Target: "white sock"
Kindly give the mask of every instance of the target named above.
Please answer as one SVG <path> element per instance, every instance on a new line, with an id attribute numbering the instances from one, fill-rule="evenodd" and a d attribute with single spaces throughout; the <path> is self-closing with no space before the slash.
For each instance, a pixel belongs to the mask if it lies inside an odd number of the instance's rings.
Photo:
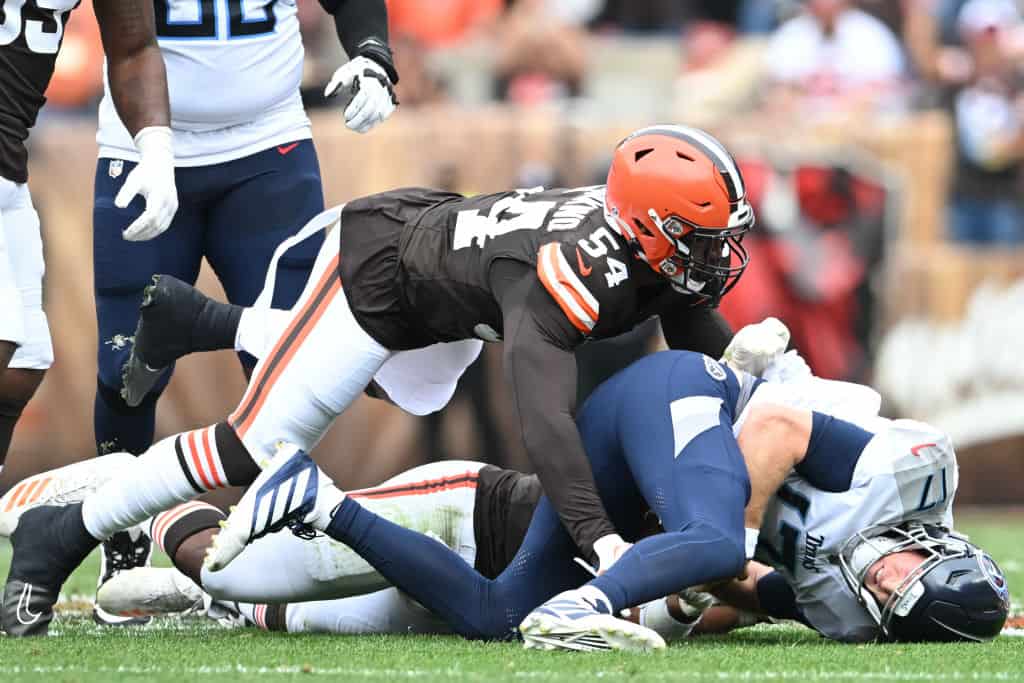
<path id="1" fill-rule="evenodd" d="M 175 444 L 178 438 L 185 440 L 186 435 L 176 435 L 161 440 L 127 466 L 120 476 L 114 477 L 85 499 L 82 510 L 83 521 L 90 534 L 98 540 L 105 540 L 115 533 L 129 528 L 166 509 L 196 497 L 200 492 L 193 487 L 181 466 Z M 186 442 L 182 447 L 188 459 Z M 224 476 L 219 470 L 215 476 Z"/>
<path id="2" fill-rule="evenodd" d="M 242 311 L 236 333 L 235 344 L 235 351 L 245 351 L 258 359 L 262 358 L 284 330 L 290 318 L 290 312 L 286 310 L 257 307 L 247 307 Z"/>

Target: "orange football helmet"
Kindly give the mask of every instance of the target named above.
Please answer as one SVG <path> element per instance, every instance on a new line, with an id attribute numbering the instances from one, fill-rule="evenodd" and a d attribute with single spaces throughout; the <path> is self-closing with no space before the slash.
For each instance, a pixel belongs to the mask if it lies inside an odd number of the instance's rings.
<path id="1" fill-rule="evenodd" d="M 704 131 L 680 125 L 661 125 L 639 129 L 617 145 L 608 175 L 605 204 L 606 219 L 634 249 L 635 255 L 669 280 L 676 290 L 697 297 L 697 304 L 714 307 L 737 282 L 749 260 L 741 239 L 755 224 L 754 212 L 746 197 L 743 179 L 733 158 L 720 142 Z"/>

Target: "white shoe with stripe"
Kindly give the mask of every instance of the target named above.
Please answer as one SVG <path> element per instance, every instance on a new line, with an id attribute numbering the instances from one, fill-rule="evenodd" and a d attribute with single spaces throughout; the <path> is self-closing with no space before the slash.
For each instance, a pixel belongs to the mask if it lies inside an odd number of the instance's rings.
<path id="1" fill-rule="evenodd" d="M 601 651 L 620 650 L 638 652 L 645 652 L 666 648 L 665 641 L 658 633 L 647 627 L 618 618 L 611 614 L 600 610 L 594 601 L 581 594 L 581 590 L 570 590 L 555 596 L 530 613 L 519 626 L 525 648 L 530 649 L 586 651 Z"/>
<path id="2" fill-rule="evenodd" d="M 323 530 L 330 521 L 330 512 L 343 500 L 344 495 L 305 452 L 290 444 L 284 444 L 249 488 L 230 514 L 208 550 L 204 564 L 210 571 L 217 571 L 225 567 L 252 541 L 287 527 L 298 535 L 312 534 L 316 530 Z"/>
<path id="3" fill-rule="evenodd" d="M 97 605 L 110 614 L 123 617 L 141 617 L 174 614 L 203 608 L 204 592 L 190 579 L 174 568 L 140 567 L 116 574 L 98 589 L 96 599 Z"/>
<path id="4" fill-rule="evenodd" d="M 28 510 L 44 505 L 62 506 L 79 502 L 136 459 L 129 453 L 113 453 L 107 455 L 78 462 L 26 478 L 11 488 L 0 500 L 0 536 L 9 537 L 14 531 L 22 515 Z"/>

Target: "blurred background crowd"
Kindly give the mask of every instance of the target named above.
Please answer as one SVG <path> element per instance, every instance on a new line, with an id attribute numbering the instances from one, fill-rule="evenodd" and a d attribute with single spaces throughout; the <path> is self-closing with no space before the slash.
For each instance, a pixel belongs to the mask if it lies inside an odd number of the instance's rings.
<path id="1" fill-rule="evenodd" d="M 753 259 L 740 284 L 723 302 L 723 311 L 735 327 L 775 314 L 790 326 L 795 344 L 820 376 L 871 382 L 883 392 L 889 413 L 928 419 L 952 433 L 966 470 L 961 498 L 978 501 L 1024 501 L 1024 208 L 1020 199 L 1024 156 L 1024 14 L 1013 0 L 388 0 L 401 106 L 395 117 L 365 137 L 349 133 L 321 89 L 343 58 L 330 20 L 314 0 L 298 0 L 307 54 L 303 95 L 312 114 L 328 204 L 401 185 L 420 184 L 476 193 L 519 186 L 601 184 L 614 143 L 632 128 L 659 121 L 706 127 L 727 142 L 742 166 L 759 224 L 749 239 Z M 95 358 L 89 233 L 96 105 L 102 89 L 102 50 L 90 10 L 72 15 L 32 152 L 32 190 L 44 221 L 48 268 L 47 296 L 58 361 L 16 436 L 10 464 L 34 470 L 43 462 L 88 457 Z M 454 405 L 437 416 L 420 420 L 366 398 L 343 417 L 322 446 L 346 483 L 365 484 L 425 458 L 468 457 L 525 467 L 502 382 L 500 353 L 490 348 L 464 380 Z M 183 361 L 160 407 L 158 433 L 165 434 L 219 420 L 236 404 L 244 384 L 229 353 Z M 621 339 L 582 350 L 581 393 L 636 355 L 660 344 L 656 324 Z M 358 467 L 344 454 L 360 452 Z"/>

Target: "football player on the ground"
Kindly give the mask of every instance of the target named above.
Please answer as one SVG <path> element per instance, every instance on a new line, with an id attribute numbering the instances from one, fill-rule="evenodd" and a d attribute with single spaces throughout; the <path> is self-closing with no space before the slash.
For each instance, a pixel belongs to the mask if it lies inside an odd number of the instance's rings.
<path id="1" fill-rule="evenodd" d="M 304 452 L 286 445 L 248 490 L 213 543 L 205 565 L 215 571 L 230 560 L 237 538 L 253 538 L 286 525 L 306 534 L 314 528 L 353 548 L 386 578 L 468 638 L 506 638 L 518 627 L 528 646 L 573 649 L 646 649 L 664 646 L 656 632 L 637 624 L 626 625 L 613 615 L 686 588 L 738 575 L 758 538 L 743 528 L 762 518 L 765 537 L 759 552 L 779 570 L 756 582 L 761 608 L 775 615 L 800 619 L 830 637 L 843 640 L 983 640 L 997 636 L 1010 608 L 1005 581 L 994 562 L 978 548 L 949 533 L 951 495 L 956 486 L 955 459 L 948 438 L 927 424 L 879 418 L 874 410 L 842 410 L 852 392 L 840 384 L 786 388 L 810 410 L 773 402 L 788 394 L 771 392 L 773 386 L 696 354 L 664 352 L 640 360 L 601 386 L 583 407 L 578 422 L 603 501 L 618 529 L 635 542 L 608 570 L 590 581 L 573 560 L 575 548 L 546 497 L 541 500 L 511 569 L 490 580 L 473 571 L 441 545 L 379 517 L 336 488 Z M 665 531 L 645 538 L 645 509 L 652 513 Z M 272 505 L 279 491 L 293 492 L 286 505 Z M 817 404 L 856 422 L 813 409 Z"/>
<path id="2" fill-rule="evenodd" d="M 504 339 L 506 369 L 528 454 L 560 517 L 584 555 L 606 568 L 625 547 L 603 508 L 572 416 L 576 384 L 573 348 L 588 338 L 612 337 L 657 314 L 672 347 L 689 346 L 719 358 L 732 334 L 713 307 L 739 278 L 748 260 L 740 242 L 754 221 L 736 165 L 722 145 L 702 131 L 678 126 L 643 128 L 619 143 L 610 169 L 607 187 L 542 191 L 516 191 L 468 198 L 435 190 L 403 189 L 359 199 L 315 217 L 307 229 L 339 225 L 323 244 L 304 292 L 290 312 L 288 325 L 257 366 L 241 404 L 224 422 L 164 439 L 145 452 L 138 464 L 77 506 L 31 510 L 20 523 L 6 594 L 12 610 L 23 587 L 31 584 L 32 612 L 41 615 L 23 634 L 44 633 L 62 582 L 98 541 L 205 491 L 252 482 L 282 440 L 309 450 L 389 360 L 404 358 L 405 370 L 387 390 L 391 399 L 415 395 L 439 409 L 449 399 L 439 389 L 452 386 L 485 339 Z M 234 338 L 237 323 L 222 315 L 224 325 L 196 346 Z M 167 332 L 179 340 L 197 331 L 172 327 Z M 208 302 L 199 301 L 194 319 L 209 313 Z M 159 359 L 141 356 L 149 367 L 160 367 Z"/>
<path id="3" fill-rule="evenodd" d="M 167 273 L 194 283 L 205 256 L 221 281 L 230 302 L 246 305 L 253 303 L 276 246 L 324 209 L 319 166 L 300 92 L 304 53 L 295 3 L 273 0 L 249 4 L 240 0 L 156 0 L 156 36 L 167 67 L 177 184 L 182 207 L 166 233 L 148 242 L 124 241 L 120 235 L 139 213 L 141 207 L 113 202 L 133 181 L 129 173 L 140 159 L 113 105 L 109 88 L 99 107 L 99 155 L 95 177 L 93 224 L 95 292 L 98 338 L 98 372 L 95 405 L 95 437 L 98 453 L 143 451 L 153 443 L 156 403 L 174 368 L 157 367 L 147 393 L 129 406 L 120 393 L 120 371 L 131 351 L 143 292 L 154 273 Z M 346 126 L 363 134 L 395 110 L 393 85 L 398 79 L 389 48 L 385 0 L 321 0 L 321 5 L 333 16 L 340 42 L 351 60 L 337 70 L 326 91 L 343 97 Z M 293 248 L 280 262 L 273 305 L 289 309 L 302 290 L 320 244 L 319 236 Z M 118 533 L 104 544 L 100 584 L 117 569 L 147 563 L 151 546 L 145 535 Z M 97 609 L 94 616 L 102 623 L 118 621 Z M 241 356 L 244 367 L 250 371 L 255 359 Z"/>
<path id="4" fill-rule="evenodd" d="M 942 640 L 952 637 L 986 638 L 996 634 L 1005 615 L 1006 585 L 994 564 L 977 548 L 936 527 L 920 542 L 931 556 L 925 566 L 909 542 L 900 547 L 874 536 L 874 529 L 897 535 L 923 521 L 951 523 L 949 506 L 955 493 L 955 462 L 947 440 L 925 424 L 877 419 L 878 395 L 866 387 L 804 377 L 797 382 L 789 372 L 788 385 L 760 384 L 735 426 L 748 454 L 762 442 L 800 451 L 814 448 L 815 432 L 827 438 L 820 448 L 841 444 L 855 453 L 865 437 L 850 421 L 827 425 L 827 414 L 872 423 L 877 432 L 859 452 L 848 492 L 838 493 L 812 487 L 804 473 L 793 473 L 768 503 L 759 549 L 779 572 L 751 562 L 748 580 L 719 589 L 720 596 L 753 611 L 798 619 L 828 637 L 849 642 L 876 638 Z M 153 535 L 183 573 L 222 601 L 244 601 L 237 606 L 253 623 L 276 631 L 387 632 L 446 630 L 443 622 L 425 613 L 394 588 L 358 598 L 328 599 L 382 589 L 387 582 L 346 546 L 319 535 L 307 543 L 287 533 L 271 534 L 252 543 L 226 569 L 214 573 L 200 566 L 224 514 L 203 503 L 189 502 L 158 515 L 151 523 Z M 514 559 L 541 493 L 535 477 L 464 462 L 445 462 L 416 468 L 375 488 L 348 493 L 370 511 L 441 541 L 488 579 L 498 577 Z M 112 611 L 135 613 L 178 611 L 195 606 L 205 599 L 199 587 L 176 570 L 143 568 L 122 574 L 104 586 L 98 598 Z M 113 474 L 113 467 L 100 472 L 101 461 L 88 461 L 36 476 L 23 483 L 38 493 L 38 502 L 24 503 L 17 489 L 0 501 L 0 534 L 8 536 L 25 510 L 43 504 L 72 502 Z M 700 595 L 687 594 L 655 600 L 637 609 L 639 622 L 669 639 L 684 637 L 695 627 L 703 632 L 737 624 L 737 610 L 719 605 L 701 623 Z M 858 602 L 858 593 L 832 565 L 844 553 L 856 559 L 865 583 L 878 602 Z M 906 440 L 934 440 L 936 457 L 901 453 Z M 657 521 L 644 504 L 632 513 L 644 520 L 642 534 L 658 533 Z M 831 488 L 843 487 L 849 468 L 830 473 L 833 482 L 812 471 L 812 478 Z M 585 431 L 588 452 L 612 435 L 608 429 Z M 780 511 L 806 512 L 807 526 L 794 526 L 780 521 Z M 556 561 L 549 567 L 528 564 L 528 581 L 560 568 Z M 747 458 L 752 482 L 758 488 L 765 463 Z M 937 598 L 950 609 L 938 629 L 932 604 Z M 606 490 L 616 509 L 615 497 L 635 495 L 624 487 Z M 594 402 L 613 401 L 614 395 L 599 390 Z M 889 595 L 909 596 L 885 610 Z M 918 489 L 926 499 L 935 494 L 936 506 L 918 500 Z M 898 586 L 907 576 L 923 585 Z M 742 615 L 745 623 L 757 621 L 754 612 Z M 836 542 L 823 542 L 834 526 Z M 951 589 L 944 578 L 955 574 L 957 580 Z M 778 363 L 768 373 L 779 378 Z M 267 575 L 268 563 L 280 570 Z M 900 605 L 914 612 L 900 615 Z"/>
<path id="5" fill-rule="evenodd" d="M 15 424 L 53 360 L 53 350 L 42 300 L 44 265 L 39 219 L 29 195 L 26 140 L 45 101 L 44 93 L 50 81 L 63 35 L 64 25 L 79 0 L 0 0 L 0 137 L 0 467 L 1 471 Z M 140 194 L 144 199 L 145 210 L 118 239 L 143 239 L 168 227 L 177 206 L 170 142 L 168 95 L 164 64 L 155 40 L 153 5 L 146 0 L 96 0 L 94 6 L 107 59 L 112 103 L 126 123 L 129 143 L 142 161 L 130 175 L 131 184 L 114 199 L 123 206 Z"/>

